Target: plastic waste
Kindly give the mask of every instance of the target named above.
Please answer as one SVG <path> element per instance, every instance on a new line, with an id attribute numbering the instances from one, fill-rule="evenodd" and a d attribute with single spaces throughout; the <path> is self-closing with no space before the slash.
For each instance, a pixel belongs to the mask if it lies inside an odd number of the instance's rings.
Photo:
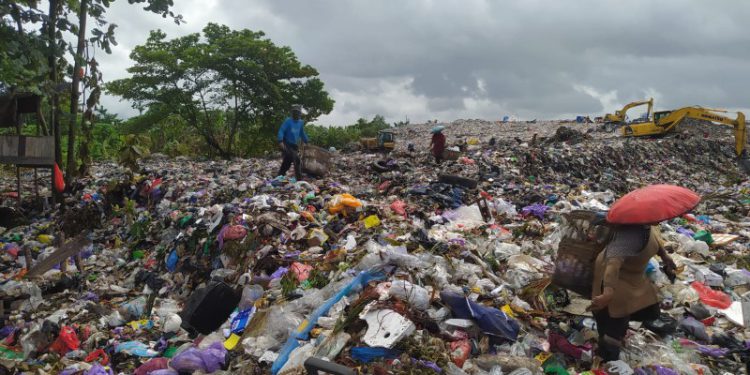
<path id="1" fill-rule="evenodd" d="M 348 208 L 354 209 L 358 208 L 362 206 L 362 202 L 353 196 L 347 193 L 343 194 L 335 195 L 331 201 L 330 201 L 328 210 L 332 214 L 336 214 L 341 212 Z"/>
<path id="2" fill-rule="evenodd" d="M 365 218 L 364 221 L 365 228 L 370 228 L 378 226 L 382 223 L 377 215 L 370 215 Z"/>
<path id="3" fill-rule="evenodd" d="M 391 284 L 389 291 L 390 295 L 408 302 L 411 306 L 418 310 L 423 311 L 428 310 L 430 303 L 430 299 L 428 291 L 424 288 L 404 280 L 394 280 Z"/>
<path id="4" fill-rule="evenodd" d="M 607 363 L 606 368 L 609 373 L 615 375 L 632 375 L 636 373 L 633 370 L 628 364 L 621 360 L 613 361 Z"/>
<path id="5" fill-rule="evenodd" d="M 201 349 L 192 347 L 176 355 L 170 362 L 170 367 L 179 372 L 193 372 L 200 371 L 204 373 L 211 373 L 220 370 L 224 364 L 227 352 L 221 343 L 216 342 L 206 349 Z"/>
<path id="6" fill-rule="evenodd" d="M 395 200 L 397 201 L 392 202 L 390 206 L 391 210 L 395 212 L 397 214 L 405 217 L 407 216 L 406 209 L 406 204 L 404 201 L 400 200 Z"/>
<path id="7" fill-rule="evenodd" d="M 141 357 L 154 357 L 158 355 L 158 352 L 149 348 L 146 344 L 136 341 L 129 341 L 120 343 L 115 346 L 115 353 L 123 353 Z"/>
<path id="8" fill-rule="evenodd" d="M 251 306 L 259 299 L 263 296 L 264 290 L 262 286 L 256 284 L 254 285 L 249 285 L 244 287 L 238 307 L 239 310 L 245 310 Z"/>
<path id="9" fill-rule="evenodd" d="M 147 375 L 151 374 L 155 371 L 168 368 L 169 358 L 154 358 L 147 361 L 141 365 L 135 370 L 134 375 Z"/>
<path id="10" fill-rule="evenodd" d="M 371 361 L 383 358 L 388 359 L 398 358 L 401 354 L 401 351 L 382 347 L 354 347 L 350 350 L 352 358 L 360 362 L 367 363 L 371 362 Z"/>
<path id="11" fill-rule="evenodd" d="M 508 340 L 515 341 L 520 331 L 520 327 L 517 322 L 498 309 L 478 304 L 470 300 L 463 296 L 449 292 L 444 291 L 440 293 L 441 300 L 448 304 L 455 318 L 470 319 L 474 320 L 482 331 L 486 334 Z"/>
<path id="12" fill-rule="evenodd" d="M 727 309 L 731 304 L 731 300 L 729 296 L 722 292 L 714 290 L 698 282 L 693 282 L 690 286 L 694 289 L 699 293 L 700 299 L 704 304 L 721 309 Z"/>

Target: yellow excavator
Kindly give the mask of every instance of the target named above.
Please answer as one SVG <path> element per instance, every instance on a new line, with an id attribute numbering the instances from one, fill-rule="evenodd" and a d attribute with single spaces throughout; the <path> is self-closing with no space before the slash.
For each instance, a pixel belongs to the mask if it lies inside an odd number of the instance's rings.
<path id="1" fill-rule="evenodd" d="M 648 104 L 648 107 L 645 118 L 647 122 L 651 118 L 653 109 L 653 98 L 648 99 L 650 100 L 637 101 L 626 104 L 621 110 L 616 110 L 614 114 L 606 114 L 604 118 L 605 130 L 611 131 L 620 126 L 626 123 L 626 119 L 627 111 L 635 107 L 636 107 Z"/>
<path id="2" fill-rule="evenodd" d="M 745 147 L 747 142 L 746 137 L 746 128 L 745 115 L 741 112 L 737 112 L 737 117 L 734 119 L 721 114 L 728 112 L 724 110 L 706 108 L 695 106 L 668 111 L 663 111 L 655 112 L 653 116 L 653 120 L 641 123 L 634 123 L 625 125 L 620 128 L 620 134 L 627 137 L 654 136 L 666 134 L 676 130 L 679 125 L 687 118 L 697 119 L 727 125 L 733 126 L 735 134 L 735 152 L 740 161 L 740 165 L 750 173 L 750 164 Z"/>

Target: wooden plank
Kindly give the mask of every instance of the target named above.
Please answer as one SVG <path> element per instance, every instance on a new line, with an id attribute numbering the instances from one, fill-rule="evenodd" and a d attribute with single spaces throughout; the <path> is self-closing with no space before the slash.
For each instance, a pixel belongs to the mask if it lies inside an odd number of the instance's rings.
<path id="1" fill-rule="evenodd" d="M 28 277 L 32 277 L 41 275 L 54 267 L 55 265 L 67 260 L 68 258 L 77 254 L 84 248 L 92 243 L 84 234 L 80 234 L 63 245 L 49 257 L 34 265 L 25 276 Z"/>
<path id="2" fill-rule="evenodd" d="M 12 164 L 24 166 L 50 166 L 54 165 L 54 138 L 50 136 L 35 137 L 29 136 L 5 135 L 0 137 L 0 164 Z"/>

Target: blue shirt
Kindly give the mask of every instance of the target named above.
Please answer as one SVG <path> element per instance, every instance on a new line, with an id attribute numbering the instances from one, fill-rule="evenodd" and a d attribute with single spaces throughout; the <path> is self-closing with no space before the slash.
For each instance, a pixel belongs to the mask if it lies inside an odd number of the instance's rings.
<path id="1" fill-rule="evenodd" d="M 308 143 L 308 138 L 303 128 L 304 123 L 302 119 L 296 120 L 296 121 L 289 117 L 282 124 L 278 132 L 278 142 L 284 142 L 288 144 L 297 145 L 300 139 L 301 138 L 304 143 Z"/>

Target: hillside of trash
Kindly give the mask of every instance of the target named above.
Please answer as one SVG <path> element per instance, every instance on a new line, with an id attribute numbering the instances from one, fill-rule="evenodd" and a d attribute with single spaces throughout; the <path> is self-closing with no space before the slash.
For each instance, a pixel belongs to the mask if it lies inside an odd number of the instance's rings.
<path id="1" fill-rule="evenodd" d="M 299 374 L 310 357 L 349 371 L 370 374 L 747 374 L 750 352 L 750 180 L 736 165 L 731 130 L 694 122 L 682 132 L 659 138 L 622 138 L 596 124 L 459 120 L 444 125 L 448 146 L 460 156 L 436 165 L 429 152 L 431 123 L 395 128 L 397 147 L 390 155 L 333 149 L 326 175 L 299 180 L 277 175 L 279 157 L 264 159 L 201 160 L 153 155 L 134 172 L 109 161 L 95 164 L 90 176 L 69 186 L 61 207 L 28 194 L 19 209 L 11 193 L 0 195 L 0 252 L 1 282 L 0 373 L 59 374 Z M 589 299 L 552 283 L 559 242 L 576 230 L 574 212 L 604 212 L 622 195 L 649 184 L 670 184 L 689 188 L 702 196 L 701 203 L 689 214 L 660 223 L 659 229 L 678 268 L 677 280 L 670 282 L 655 257 L 645 272 L 660 290 L 662 316 L 652 324 L 631 323 L 618 369 L 606 368 L 594 354 L 597 335 Z M 16 191 L 14 177 L 0 179 L 0 192 Z M 32 175 L 26 171 L 23 191 L 34 191 Z M 49 186 L 39 185 L 40 195 L 49 195 Z"/>

